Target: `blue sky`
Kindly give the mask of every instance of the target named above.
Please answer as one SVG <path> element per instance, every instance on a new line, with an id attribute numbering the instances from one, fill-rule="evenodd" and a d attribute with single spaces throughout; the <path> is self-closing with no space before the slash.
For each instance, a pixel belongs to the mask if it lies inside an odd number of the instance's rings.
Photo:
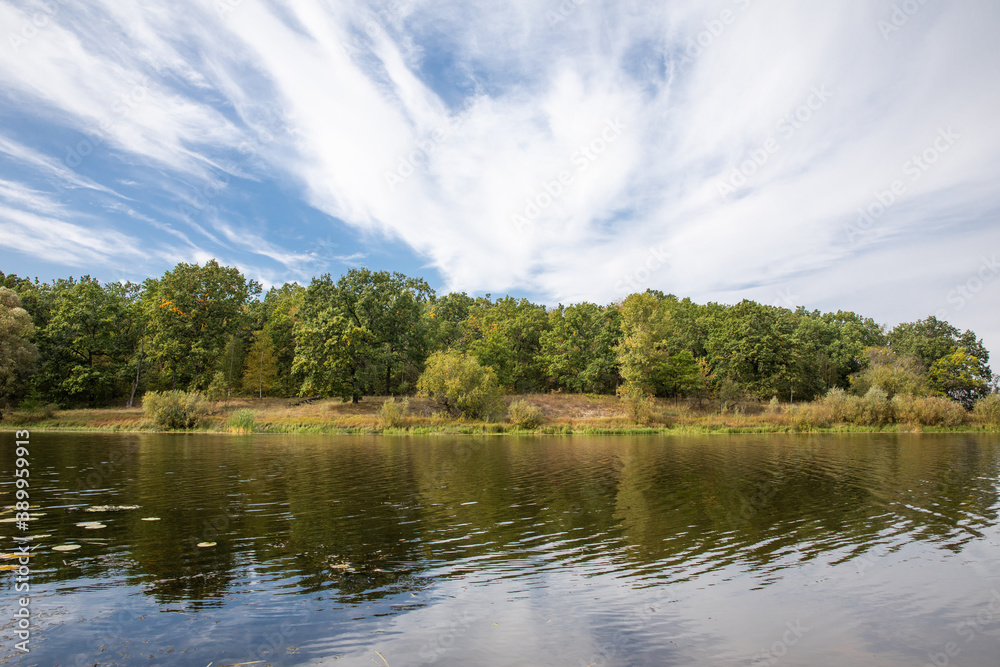
<path id="1" fill-rule="evenodd" d="M 508 2 L 389 0 L 385 2 L 232 0 L 145 2 L 0 1 L 0 270 L 47 279 L 88 273 L 104 280 L 142 280 L 184 262 L 216 258 L 269 285 L 365 266 L 423 276 L 439 291 L 524 295 L 549 305 L 587 300 L 606 303 L 648 286 L 703 301 L 752 299 L 780 306 L 855 310 L 890 325 L 935 314 L 983 336 L 994 354 L 1000 353 L 1000 188 L 1000 75 L 1000 5 L 991 0 L 962 2 L 844 0 L 836 3 L 785 3 L 761 0 L 676 1 L 516 0 Z"/>

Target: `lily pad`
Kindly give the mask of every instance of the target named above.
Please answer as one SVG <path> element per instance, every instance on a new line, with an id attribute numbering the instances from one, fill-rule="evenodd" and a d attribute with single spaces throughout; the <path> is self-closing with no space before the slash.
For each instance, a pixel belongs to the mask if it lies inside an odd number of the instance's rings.
<path id="1" fill-rule="evenodd" d="M 78 527 L 89 528 L 97 526 L 98 527 L 102 527 L 105 525 L 98 521 L 91 521 L 89 522 L 79 522 L 75 524 Z"/>
<path id="2" fill-rule="evenodd" d="M 29 553 L 6 553 L 0 554 L 0 559 L 7 560 L 12 560 L 17 559 L 23 556 L 26 557 L 32 557 L 36 555 L 35 553 Z"/>
<path id="3" fill-rule="evenodd" d="M 139 520 L 146 521 L 159 521 L 162 519 L 159 517 L 144 517 Z"/>
<path id="4" fill-rule="evenodd" d="M 209 547 L 216 546 L 217 542 L 202 542 L 197 544 L 198 547 L 204 548 Z"/>
<path id="5" fill-rule="evenodd" d="M 20 565 L 8 564 L 3 564 L 5 565 L 0 565 L 0 571 L 13 571 L 18 569 Z"/>
<path id="6" fill-rule="evenodd" d="M 104 524 L 98 523 L 95 523 L 83 526 L 86 529 L 91 530 L 102 529 L 108 527 Z"/>
<path id="7" fill-rule="evenodd" d="M 96 505 L 85 508 L 84 511 L 89 512 L 112 512 L 139 509 L 140 505 Z"/>
<path id="8" fill-rule="evenodd" d="M 81 548 L 81 546 L 76 544 L 67 544 L 63 545 L 60 545 L 52 547 L 53 551 L 58 551 L 63 552 L 76 550 Z"/>

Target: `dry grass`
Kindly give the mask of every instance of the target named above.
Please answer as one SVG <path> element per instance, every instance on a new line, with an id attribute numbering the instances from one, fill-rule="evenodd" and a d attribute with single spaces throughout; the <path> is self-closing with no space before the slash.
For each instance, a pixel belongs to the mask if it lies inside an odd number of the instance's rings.
<path id="1" fill-rule="evenodd" d="M 888 431 L 931 430 L 956 423 L 954 419 L 940 420 L 940 426 L 919 426 L 913 418 L 906 423 L 878 426 L 838 421 L 830 405 L 821 401 L 791 406 L 746 403 L 722 412 L 717 402 L 676 401 L 672 399 L 652 399 L 652 416 L 647 424 L 638 424 L 630 419 L 620 401 L 615 396 L 554 393 L 507 396 L 506 402 L 520 400 L 541 410 L 545 420 L 534 431 L 540 433 L 654 433 L 668 429 L 679 432 L 708 433 L 794 432 L 824 430 Z M 199 430 L 213 432 L 229 432 L 232 419 L 241 410 L 252 410 L 255 415 L 254 431 L 262 433 L 314 432 L 319 433 L 498 433 L 524 431 L 515 424 L 456 419 L 442 414 L 435 402 L 423 397 L 409 397 L 409 410 L 395 429 L 380 423 L 380 409 L 388 397 L 365 397 L 358 405 L 336 399 L 320 399 L 307 404 L 291 405 L 299 399 L 257 398 L 239 398 L 213 403 Z M 0 427 L 7 429 L 26 426 L 41 430 L 153 431 L 154 427 L 144 417 L 141 409 L 108 408 L 102 409 L 59 411 L 52 417 L 14 412 L 6 413 Z M 971 415 L 966 423 L 965 430 L 979 430 L 987 425 Z"/>

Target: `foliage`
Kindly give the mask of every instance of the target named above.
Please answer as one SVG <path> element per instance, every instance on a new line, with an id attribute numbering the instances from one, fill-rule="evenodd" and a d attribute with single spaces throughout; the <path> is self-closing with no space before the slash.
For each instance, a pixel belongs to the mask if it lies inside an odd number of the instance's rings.
<path id="1" fill-rule="evenodd" d="M 188 429 L 195 428 L 207 412 L 208 406 L 202 395 L 198 392 L 187 392 L 176 390 L 162 392 L 152 391 L 146 392 L 142 401 L 144 413 L 157 427 L 169 430 Z"/>
<path id="2" fill-rule="evenodd" d="M 918 361 L 910 357 L 900 357 L 888 347 L 875 347 L 864 350 L 867 361 L 865 369 L 851 376 L 850 381 L 852 394 L 865 395 L 873 388 L 878 388 L 890 399 L 896 395 L 919 396 L 928 395 L 930 392 Z"/>
<path id="3" fill-rule="evenodd" d="M 897 410 L 916 415 L 910 397 L 944 396 L 971 407 L 995 386 L 985 345 L 975 334 L 934 318 L 898 325 L 887 334 L 874 321 L 854 313 L 793 310 L 746 301 L 734 305 L 702 304 L 651 289 L 606 306 L 582 303 L 549 309 L 525 299 L 477 297 L 457 292 L 438 298 L 425 281 L 400 274 L 354 269 L 336 279 L 326 274 L 305 287 L 292 283 L 270 289 L 261 299 L 259 286 L 235 269 L 210 261 L 202 265 L 184 263 L 141 285 L 99 282 L 87 276 L 42 283 L 0 273 L 0 286 L 20 299 L 20 307 L 3 306 L 0 334 L 0 400 L 99 406 L 126 401 L 148 389 L 209 390 L 211 397 L 321 395 L 357 401 L 368 395 L 412 394 L 431 352 L 459 352 L 492 369 L 500 388 L 521 393 L 558 390 L 623 395 L 641 413 L 654 396 L 696 398 L 700 408 L 708 397 L 719 397 L 726 408 L 775 399 L 799 403 L 840 388 L 854 393 L 841 402 L 853 411 L 848 422 L 864 421 L 863 398 L 877 386 Z M 927 401 L 918 406 L 929 415 L 947 404 Z"/>
<path id="4" fill-rule="evenodd" d="M 978 399 L 975 404 L 973 411 L 977 418 L 984 424 L 994 427 L 1000 427 L 1000 394 L 994 393 Z"/>
<path id="5" fill-rule="evenodd" d="M 523 398 L 512 402 L 508 407 L 507 418 L 509 422 L 523 429 L 535 429 L 543 423 L 544 417 L 540 408 L 530 405 Z"/>
<path id="6" fill-rule="evenodd" d="M 213 377 L 205 393 L 206 397 L 211 401 L 222 401 L 228 398 L 228 385 L 226 373 L 220 370 Z"/>
<path id="7" fill-rule="evenodd" d="M 242 382 L 245 392 L 256 395 L 260 398 L 273 395 L 279 387 L 279 362 L 269 328 L 265 328 L 255 335 L 252 343 L 246 354 Z"/>
<path id="8" fill-rule="evenodd" d="M 654 411 L 653 397 L 640 386 L 626 383 L 620 386 L 618 390 L 618 396 L 626 416 L 632 421 L 638 424 L 648 424 L 653 421 Z"/>
<path id="9" fill-rule="evenodd" d="M 329 274 L 313 280 L 305 293 L 295 330 L 297 341 L 293 371 L 301 372 L 304 378 L 302 393 L 330 395 L 357 402 L 364 396 L 383 390 L 387 394 L 393 393 L 393 378 L 398 384 L 405 378 L 414 378 L 426 354 L 424 305 L 433 293 L 423 280 L 410 278 L 398 273 L 372 272 L 365 269 L 352 269 L 334 284 Z"/>
<path id="10" fill-rule="evenodd" d="M 706 350 L 715 371 L 721 378 L 728 378 L 758 397 L 767 398 L 776 395 L 790 395 L 798 383 L 802 398 L 810 398 L 809 394 L 802 394 L 801 377 L 804 370 L 803 357 L 799 339 L 795 336 L 796 324 L 795 319 L 790 311 L 745 300 L 730 308 L 716 314 L 707 322 L 708 332 Z"/>
<path id="11" fill-rule="evenodd" d="M 917 397 L 906 397 L 898 395 L 892 399 L 894 417 L 896 421 L 930 426 L 951 427 L 958 426 L 964 423 L 968 417 L 968 412 L 958 403 L 947 398 L 937 396 Z"/>
<path id="12" fill-rule="evenodd" d="M 404 398 L 397 402 L 394 397 L 391 397 L 383 403 L 378 412 L 378 424 L 380 429 L 393 428 L 399 428 L 405 425 L 407 417 L 409 413 L 409 400 Z"/>
<path id="13" fill-rule="evenodd" d="M 491 368 L 482 365 L 472 356 L 454 352 L 436 352 L 429 357 L 424 373 L 420 376 L 417 387 L 421 395 L 429 396 L 452 414 L 461 415 L 473 419 L 483 419 L 492 420 L 503 414 L 505 407 L 502 401 L 502 392 L 495 373 Z"/>
<path id="14" fill-rule="evenodd" d="M 69 279 L 38 286 L 34 295 L 36 311 L 37 343 L 42 361 L 35 382 L 38 397 L 69 404 L 105 404 L 128 395 L 136 373 L 134 363 L 141 336 L 143 318 L 139 302 L 140 286 L 130 283 L 109 283 L 103 286 L 87 275 L 79 280 Z"/>
<path id="15" fill-rule="evenodd" d="M 936 360 L 930 367 L 928 375 L 929 384 L 932 389 L 949 397 L 960 403 L 967 409 L 971 410 L 978 399 L 989 394 L 989 376 L 983 376 L 982 366 L 979 359 L 967 353 L 964 347 L 958 349 Z"/>
<path id="16" fill-rule="evenodd" d="M 257 281 L 247 281 L 237 268 L 220 266 L 214 259 L 203 265 L 181 263 L 158 279 L 148 279 L 144 285 L 145 305 L 149 322 L 149 350 L 157 365 L 160 378 L 158 385 L 202 389 L 208 385 L 218 370 L 228 371 L 227 388 L 232 379 L 232 368 L 235 364 L 233 338 L 242 334 L 250 299 L 262 291 Z"/>
<path id="17" fill-rule="evenodd" d="M 621 319 L 619 309 L 613 306 L 605 308 L 591 303 L 582 303 L 566 307 L 560 306 L 549 314 L 549 328 L 541 334 L 539 360 L 546 373 L 554 385 L 574 392 L 587 393 L 609 393 L 614 390 L 618 379 L 617 357 L 615 348 L 621 336 Z"/>
<path id="18" fill-rule="evenodd" d="M 524 299 L 518 300 L 508 296 L 493 303 L 488 296 L 478 300 L 470 310 L 465 333 L 458 349 L 474 355 L 481 365 L 494 369 L 501 387 L 516 393 L 522 393 L 541 390 L 545 384 L 543 366 L 539 358 L 541 347 L 541 337 L 548 326 L 548 315 L 545 308 Z"/>
<path id="19" fill-rule="evenodd" d="M 21 301 L 18 295 L 6 287 L 0 287 L 0 403 L 18 392 L 18 384 L 26 379 L 33 369 L 37 355 L 36 347 L 30 340 L 34 331 L 34 326 L 28 313 L 21 306 Z"/>

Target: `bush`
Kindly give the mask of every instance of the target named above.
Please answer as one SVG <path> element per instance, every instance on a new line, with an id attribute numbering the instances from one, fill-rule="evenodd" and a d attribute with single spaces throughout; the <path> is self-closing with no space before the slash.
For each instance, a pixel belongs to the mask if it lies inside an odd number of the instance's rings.
<path id="1" fill-rule="evenodd" d="M 1000 427 L 1000 394 L 990 394 L 976 401 L 974 408 L 974 413 L 979 420 L 984 424 L 996 428 Z"/>
<path id="2" fill-rule="evenodd" d="M 530 405 L 524 399 L 513 401 L 508 408 L 508 420 L 513 424 L 524 429 L 534 429 L 541 425 L 544 419 L 542 411 L 538 407 Z"/>
<path id="3" fill-rule="evenodd" d="M 810 403 L 800 404 L 791 408 L 793 421 L 797 429 L 802 430 L 812 427 L 824 428 L 829 427 L 832 423 L 842 420 L 834 418 L 834 412 L 826 399 L 821 399 Z"/>
<path id="4" fill-rule="evenodd" d="M 143 409 L 146 416 L 159 428 L 170 430 L 194 428 L 207 412 L 207 403 L 200 393 L 196 392 L 170 391 L 160 392 L 150 391 L 143 396 Z"/>
<path id="5" fill-rule="evenodd" d="M 653 420 L 653 410 L 654 406 L 652 396 L 637 386 L 627 383 L 620 386 L 618 390 L 618 395 L 627 417 L 632 421 L 638 424 L 650 424 Z"/>
<path id="6" fill-rule="evenodd" d="M 961 425 L 967 419 L 967 412 L 961 405 L 952 400 L 942 397 L 904 397 L 898 395 L 892 399 L 893 408 L 897 421 L 930 426 L 943 426 L 948 427 Z"/>
<path id="7" fill-rule="evenodd" d="M 406 418 L 409 412 L 409 403 L 408 398 L 404 398 L 397 402 L 394 398 L 390 398 L 381 405 L 378 414 L 378 426 L 382 429 L 403 427 L 406 423 Z"/>
<path id="8" fill-rule="evenodd" d="M 456 352 L 434 352 L 428 359 L 424 373 L 420 376 L 417 386 L 420 394 L 432 398 L 453 415 L 460 415 L 472 419 L 494 420 L 504 414 L 506 408 L 504 404 L 496 373 L 490 367 L 480 365 L 475 358 Z"/>
<path id="9" fill-rule="evenodd" d="M 245 409 L 240 409 L 227 420 L 226 424 L 229 429 L 239 432 L 252 433 L 255 428 L 255 414 L 253 410 Z"/>
<path id="10" fill-rule="evenodd" d="M 852 417 L 855 424 L 870 426 L 881 426 L 893 421 L 893 414 L 892 405 L 886 392 L 878 386 L 872 386 L 861 399 Z"/>

